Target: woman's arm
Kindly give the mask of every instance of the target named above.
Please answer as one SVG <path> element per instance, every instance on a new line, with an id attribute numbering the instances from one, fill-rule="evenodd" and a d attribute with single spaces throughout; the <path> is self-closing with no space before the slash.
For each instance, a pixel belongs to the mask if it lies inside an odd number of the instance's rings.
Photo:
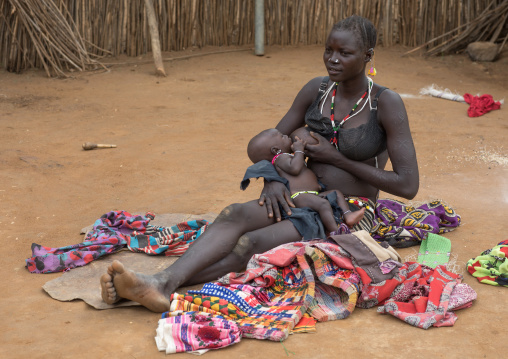
<path id="1" fill-rule="evenodd" d="M 290 135 L 296 129 L 305 125 L 305 115 L 309 106 L 310 106 L 318 94 L 318 91 L 323 77 L 316 77 L 308 82 L 299 92 L 295 98 L 292 105 L 288 111 L 280 121 L 276 127 L 280 132 L 286 135 Z"/>
<path id="2" fill-rule="evenodd" d="M 393 171 L 388 171 L 370 166 L 364 163 L 351 160 L 339 152 L 322 137 L 317 134 L 311 134 L 320 142 L 316 145 L 307 145 L 307 155 L 317 161 L 329 164 L 344 170 L 382 191 L 411 200 L 417 194 L 419 186 L 419 175 L 416 154 L 409 126 L 407 114 L 402 100 L 399 95 L 387 89 L 380 97 L 378 104 L 378 119 L 387 134 L 387 148 Z"/>

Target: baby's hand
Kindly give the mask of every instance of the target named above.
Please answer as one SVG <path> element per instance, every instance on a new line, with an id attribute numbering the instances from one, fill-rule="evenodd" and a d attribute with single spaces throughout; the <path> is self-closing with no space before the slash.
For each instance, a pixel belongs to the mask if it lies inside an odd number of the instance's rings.
<path id="1" fill-rule="evenodd" d="M 304 151 L 306 143 L 306 142 L 300 139 L 299 137 L 295 136 L 294 143 L 293 141 L 292 148 L 293 152 L 298 151 Z"/>

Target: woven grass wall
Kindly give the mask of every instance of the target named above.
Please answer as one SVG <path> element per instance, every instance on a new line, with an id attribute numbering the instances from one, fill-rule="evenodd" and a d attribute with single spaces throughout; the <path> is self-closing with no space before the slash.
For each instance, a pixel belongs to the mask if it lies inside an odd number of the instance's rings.
<path id="1" fill-rule="evenodd" d="M 0 67 L 17 73 L 29 67 L 45 68 L 48 74 L 62 75 L 67 70 L 73 68 L 81 70 L 96 66 L 101 56 L 124 54 L 136 56 L 150 52 L 151 46 L 144 0 L 0 0 Z M 372 20 L 379 32 L 379 44 L 385 46 L 399 44 L 412 47 L 417 46 L 472 20 L 490 5 L 501 3 L 506 0 L 379 0 L 265 0 L 265 44 L 270 45 L 295 45 L 322 44 L 331 26 L 337 21 L 352 14 L 362 15 Z M 162 51 L 177 51 L 191 47 L 243 45 L 252 45 L 254 41 L 254 0 L 153 0 L 157 16 Z"/>

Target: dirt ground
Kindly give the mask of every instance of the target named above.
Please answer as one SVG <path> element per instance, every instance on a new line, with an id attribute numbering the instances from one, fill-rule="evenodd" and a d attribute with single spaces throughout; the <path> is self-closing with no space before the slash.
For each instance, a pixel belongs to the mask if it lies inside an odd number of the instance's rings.
<path id="1" fill-rule="evenodd" d="M 124 210 L 134 213 L 217 213 L 228 204 L 257 198 L 261 187 L 258 181 L 243 193 L 238 184 L 249 162 L 246 153 L 247 141 L 262 129 L 274 126 L 290 106 L 298 90 L 312 77 L 324 75 L 321 46 L 292 48 L 268 47 L 264 57 L 255 57 L 251 50 L 202 56 L 165 63 L 168 78 L 155 78 L 151 56 L 111 59 L 111 63 L 132 63 L 112 66 L 109 72 L 100 71 L 67 79 L 47 79 L 43 71 L 28 71 L 21 75 L 0 72 L 0 209 L 1 269 L 4 274 L 1 295 L 0 358 L 153 358 L 166 356 L 158 352 L 154 340 L 158 316 L 140 307 L 98 311 L 81 301 L 59 302 L 49 297 L 41 288 L 44 283 L 62 274 L 31 274 L 23 267 L 33 241 L 53 248 L 82 242 L 80 230 L 110 210 Z M 408 111 L 417 152 L 421 179 L 416 202 L 442 198 L 462 216 L 463 226 L 446 235 L 452 242 L 452 250 L 462 264 L 507 237 L 502 214 L 508 211 L 508 150 L 505 146 L 508 130 L 505 107 L 478 118 L 467 118 L 467 104 L 418 95 L 420 89 L 433 83 L 459 93 L 490 94 L 498 101 L 508 94 L 508 51 L 496 63 L 474 64 L 464 54 L 426 59 L 417 56 L 401 57 L 407 48 L 378 48 L 375 61 L 378 72 L 375 81 L 403 94 Z M 499 358 L 508 348 L 504 335 L 508 313 L 508 289 L 481 284 L 465 272 L 465 281 L 477 291 L 478 299 L 471 308 L 459 312 L 455 327 L 421 330 L 370 310 L 357 309 L 345 320 L 317 324 L 317 334 L 293 334 L 283 344 L 291 353 L 286 354 L 282 343 L 245 339 L 232 347 L 207 353 L 207 358 L 283 358 L 391 357 L 438 358 Z M 116 149 L 82 151 L 81 146 L 84 141 L 118 144 Z M 172 57 L 211 52 L 221 49 L 209 48 L 164 55 Z M 418 251 L 415 247 L 399 251 L 403 257 Z"/>

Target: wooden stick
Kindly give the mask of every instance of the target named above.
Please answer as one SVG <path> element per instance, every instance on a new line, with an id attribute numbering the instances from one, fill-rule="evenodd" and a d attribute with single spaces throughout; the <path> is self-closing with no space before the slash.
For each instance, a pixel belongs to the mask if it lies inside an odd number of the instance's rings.
<path id="1" fill-rule="evenodd" d="M 160 76 L 167 77 L 163 64 L 160 46 L 160 42 L 158 28 L 157 20 L 155 16 L 155 12 L 154 7 L 152 0 L 145 0 L 146 13 L 148 19 L 150 34 L 151 38 L 152 52 L 154 59 L 156 70 L 156 76 Z"/>
<path id="2" fill-rule="evenodd" d="M 92 150 L 96 148 L 116 148 L 117 146 L 113 144 L 97 144 L 89 142 L 85 142 L 82 146 L 84 150 Z"/>

